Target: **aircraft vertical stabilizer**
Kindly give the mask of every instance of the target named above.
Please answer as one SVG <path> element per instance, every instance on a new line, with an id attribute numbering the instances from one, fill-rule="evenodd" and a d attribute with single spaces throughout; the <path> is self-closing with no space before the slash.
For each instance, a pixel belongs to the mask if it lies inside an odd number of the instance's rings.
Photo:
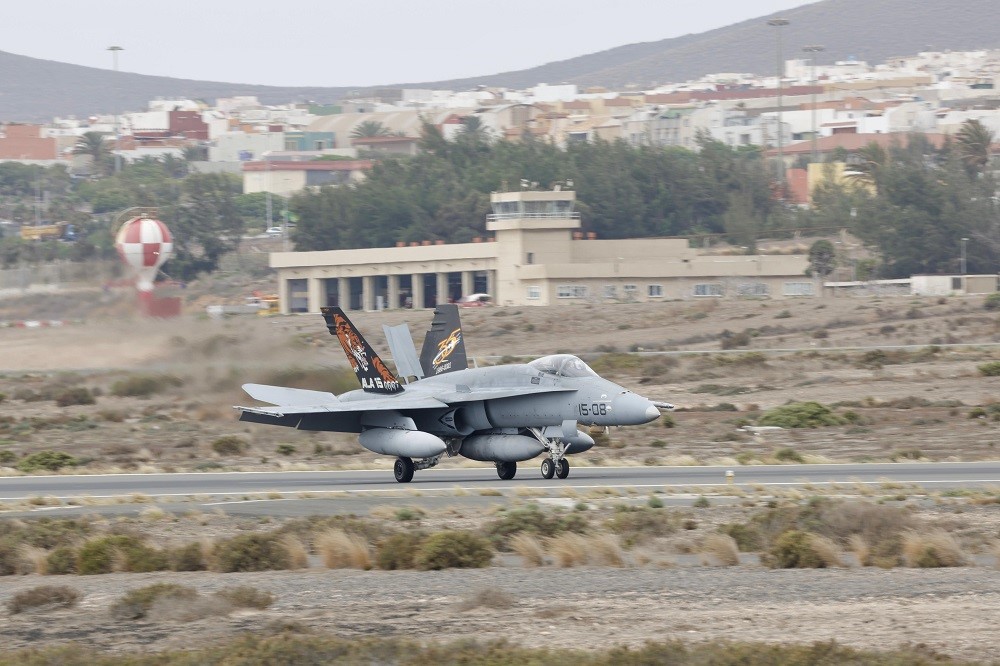
<path id="1" fill-rule="evenodd" d="M 431 377 L 468 368 L 468 364 L 458 309 L 455 304 L 442 304 L 435 309 L 431 327 L 424 340 L 420 358 L 420 364 L 426 377 Z"/>
<path id="2" fill-rule="evenodd" d="M 365 392 L 391 395 L 402 392 L 404 388 L 339 307 L 322 307 L 321 311 L 330 333 L 338 338 Z"/>
<path id="3" fill-rule="evenodd" d="M 414 377 L 418 379 L 423 378 L 425 375 L 420 365 L 408 325 L 404 323 L 396 326 L 383 325 L 383 330 L 399 376 L 403 378 Z"/>

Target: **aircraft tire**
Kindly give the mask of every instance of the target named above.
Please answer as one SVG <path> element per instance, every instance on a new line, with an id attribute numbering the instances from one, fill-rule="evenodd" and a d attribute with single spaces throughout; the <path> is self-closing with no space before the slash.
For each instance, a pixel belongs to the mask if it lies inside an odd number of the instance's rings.
<path id="1" fill-rule="evenodd" d="M 565 458 L 561 458 L 559 462 L 558 467 L 556 471 L 556 476 L 560 479 L 564 479 L 568 477 L 570 470 L 570 466 L 568 462 Z"/>
<path id="2" fill-rule="evenodd" d="M 411 458 L 401 456 L 396 459 L 394 466 L 394 475 L 397 482 L 402 483 L 407 483 L 412 480 L 414 473 L 414 465 Z"/>
<path id="3" fill-rule="evenodd" d="M 545 479 L 552 479 L 554 475 L 555 471 L 555 466 L 551 458 L 545 458 L 541 463 L 540 469 L 542 477 Z"/>
<path id="4" fill-rule="evenodd" d="M 498 475 L 501 480 L 509 480 L 513 479 L 516 473 L 517 466 L 516 462 L 497 462 L 496 465 Z"/>

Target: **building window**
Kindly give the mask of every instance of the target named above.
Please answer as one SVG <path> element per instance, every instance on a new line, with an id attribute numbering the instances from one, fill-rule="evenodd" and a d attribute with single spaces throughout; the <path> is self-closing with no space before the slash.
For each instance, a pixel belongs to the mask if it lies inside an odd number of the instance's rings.
<path id="1" fill-rule="evenodd" d="M 761 297 L 768 296 L 769 292 L 769 288 L 766 283 L 758 282 L 753 282 L 751 283 L 739 283 L 736 287 L 737 296 L 744 297 Z"/>
<path id="2" fill-rule="evenodd" d="M 623 288 L 626 296 L 634 296 L 638 290 L 636 284 L 625 284 Z"/>
<path id="3" fill-rule="evenodd" d="M 526 255 L 526 264 L 531 266 L 534 262 L 534 253 L 532 252 L 527 252 Z"/>
<path id="4" fill-rule="evenodd" d="M 557 298 L 563 299 L 572 298 L 587 298 L 587 287 L 579 285 L 561 285 L 557 287 Z"/>
<path id="5" fill-rule="evenodd" d="M 541 287 L 537 286 L 528 286 L 527 289 L 527 300 L 539 300 L 541 297 Z"/>
<path id="6" fill-rule="evenodd" d="M 617 298 L 617 289 L 615 285 L 604 285 L 603 290 L 603 297 L 606 299 L 613 299 Z"/>
<path id="7" fill-rule="evenodd" d="M 647 293 L 648 297 L 653 298 L 660 298 L 664 296 L 663 286 L 659 284 L 650 284 L 647 288 Z"/>
<path id="8" fill-rule="evenodd" d="M 783 294 L 786 296 L 813 296 L 815 293 L 815 287 L 813 282 L 785 282 L 783 286 Z"/>
<path id="9" fill-rule="evenodd" d="M 719 283 L 702 283 L 700 284 L 695 284 L 693 288 L 693 295 L 696 297 L 721 297 L 723 294 L 723 286 Z"/>

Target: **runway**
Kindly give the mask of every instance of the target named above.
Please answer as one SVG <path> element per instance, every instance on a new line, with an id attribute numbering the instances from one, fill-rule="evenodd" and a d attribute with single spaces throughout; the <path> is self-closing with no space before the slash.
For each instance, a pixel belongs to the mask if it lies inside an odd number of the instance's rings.
<path id="1" fill-rule="evenodd" d="M 746 489 L 762 487 L 840 486 L 849 488 L 857 484 L 890 487 L 895 484 L 918 486 L 929 492 L 969 487 L 1000 486 L 1000 461 L 979 462 L 795 465 L 717 467 L 713 466 L 645 467 L 573 467 L 569 479 L 542 479 L 534 461 L 519 465 L 517 476 L 511 481 L 500 481 L 492 468 L 437 468 L 417 472 L 411 484 L 396 483 L 390 470 L 334 471 L 81 475 L 61 475 L 0 478 L 0 501 L 18 501 L 34 497 L 71 498 L 113 498 L 139 494 L 159 498 L 209 498 L 281 493 L 286 494 L 337 492 L 373 495 L 450 490 L 482 491 L 526 488 L 557 493 L 568 488 L 583 491 L 604 488 L 680 491 L 727 485 L 727 471 L 733 471 L 733 485 Z"/>

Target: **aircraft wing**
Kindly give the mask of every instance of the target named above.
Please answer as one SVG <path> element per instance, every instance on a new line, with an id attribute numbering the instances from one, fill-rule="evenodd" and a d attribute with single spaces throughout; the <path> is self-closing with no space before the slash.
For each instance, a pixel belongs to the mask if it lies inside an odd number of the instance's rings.
<path id="1" fill-rule="evenodd" d="M 437 399 L 448 404 L 452 404 L 485 400 L 555 392 L 568 392 L 574 391 L 578 389 L 565 387 L 544 387 L 538 386 L 507 388 L 481 388 L 471 389 L 460 385 L 456 391 L 444 391 L 434 394 Z"/>

